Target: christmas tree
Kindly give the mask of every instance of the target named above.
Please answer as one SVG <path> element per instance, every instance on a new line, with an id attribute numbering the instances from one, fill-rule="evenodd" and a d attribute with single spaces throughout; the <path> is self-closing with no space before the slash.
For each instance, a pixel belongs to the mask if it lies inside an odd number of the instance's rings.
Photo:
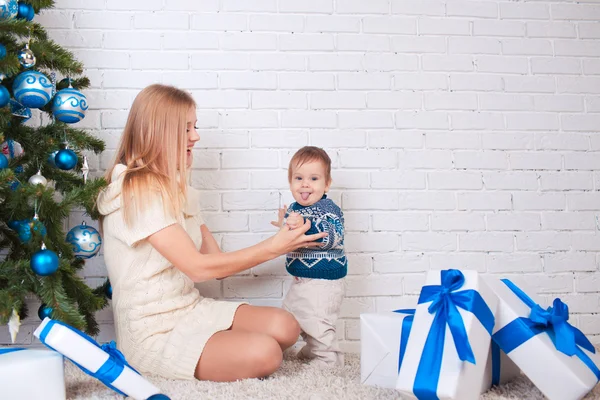
<path id="1" fill-rule="evenodd" d="M 28 299 L 37 299 L 41 305 L 37 311 L 40 318 L 47 316 L 64 322 L 91 335 L 96 335 L 99 329 L 93 314 L 104 307 L 110 294 L 109 282 L 92 290 L 78 274 L 87 259 L 97 254 L 101 241 L 100 234 L 93 227 L 83 224 L 66 233 L 63 225 L 71 210 L 84 209 L 92 220 L 99 216 L 94 208 L 96 196 L 105 183 L 103 179 L 89 179 L 86 152 L 101 153 L 104 149 L 104 142 L 73 125 L 84 117 L 88 106 L 86 98 L 81 91 L 89 86 L 89 79 L 82 75 L 84 66 L 68 51 L 49 39 L 43 27 L 35 22 L 35 15 L 44 9 L 53 7 L 54 0 L 0 0 L 0 142 L 2 146 L 0 157 L 0 253 L 0 323 L 8 324 L 13 343 L 21 321 L 28 315 Z"/>

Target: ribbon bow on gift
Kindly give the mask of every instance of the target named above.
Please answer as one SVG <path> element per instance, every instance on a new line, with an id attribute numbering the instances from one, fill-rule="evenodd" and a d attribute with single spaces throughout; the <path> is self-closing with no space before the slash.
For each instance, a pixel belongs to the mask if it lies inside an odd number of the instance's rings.
<path id="1" fill-rule="evenodd" d="M 532 309 L 529 318 L 521 317 L 514 320 L 495 333 L 492 338 L 505 353 L 509 353 L 533 337 L 541 333 L 547 333 L 555 347 L 558 351 L 568 356 L 577 356 L 594 374 L 600 381 L 600 370 L 590 358 L 581 348 L 595 354 L 595 348 L 582 332 L 568 323 L 569 315 L 568 306 L 557 297 L 553 302 L 553 306 L 544 309 L 537 304 L 524 292 L 508 279 L 502 279 L 503 283 L 524 303 Z"/>
<path id="2" fill-rule="evenodd" d="M 464 284 L 465 278 L 462 272 L 454 269 L 441 271 L 441 285 L 429 285 L 422 288 L 418 303 L 421 304 L 431 302 L 428 309 L 429 313 L 435 314 L 423 351 L 418 367 L 413 388 L 413 392 L 418 399 L 438 399 L 436 394 L 441 368 L 446 330 L 448 325 L 460 360 L 475 364 L 476 362 L 461 315 L 457 307 L 459 307 L 473 314 L 481 323 L 486 330 L 491 334 L 495 322 L 494 315 L 478 292 L 471 289 L 458 291 Z"/>
<path id="3" fill-rule="evenodd" d="M 108 387 L 126 397 L 127 395 L 111 385 L 121 374 L 127 365 L 130 369 L 139 374 L 140 373 L 128 364 L 124 356 L 116 347 L 116 343 L 112 341 L 101 346 L 89 336 L 82 332 L 73 328 L 70 326 L 59 321 L 50 319 L 42 331 L 39 338 L 41 342 L 53 350 L 55 350 L 46 343 L 46 338 L 51 331 L 54 325 L 60 325 L 69 329 L 91 343 L 100 348 L 110 356 L 96 372 L 92 372 L 71 359 L 71 361 L 87 374 L 99 380 Z"/>

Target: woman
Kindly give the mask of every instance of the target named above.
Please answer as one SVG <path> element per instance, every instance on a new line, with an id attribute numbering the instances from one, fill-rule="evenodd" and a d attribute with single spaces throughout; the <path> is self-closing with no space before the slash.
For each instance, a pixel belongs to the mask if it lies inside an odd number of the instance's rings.
<path id="1" fill-rule="evenodd" d="M 315 241 L 325 234 L 303 235 L 311 227 L 308 221 L 302 228 L 291 231 L 285 227 L 265 241 L 235 252 L 223 253 L 199 213 L 199 193 L 185 183 L 192 163 L 192 147 L 200 139 L 196 129 L 195 102 L 189 94 L 170 86 L 152 85 L 141 91 L 133 103 L 113 165 L 107 171 L 108 187 L 97 197 L 105 245 L 104 256 L 113 290 L 112 300 L 118 344 L 130 363 L 141 372 L 157 374 L 168 378 L 228 381 L 269 375 L 280 366 L 284 349 L 295 343 L 299 333 L 298 323 L 289 313 L 277 308 L 252 306 L 239 302 L 218 301 L 200 296 L 193 283 L 229 276 L 299 248 L 320 246 Z"/>

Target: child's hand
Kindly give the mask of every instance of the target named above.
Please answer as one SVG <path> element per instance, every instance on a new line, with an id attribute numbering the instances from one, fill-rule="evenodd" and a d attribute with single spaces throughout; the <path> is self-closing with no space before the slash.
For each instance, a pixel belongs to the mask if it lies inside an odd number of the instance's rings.
<path id="1" fill-rule="evenodd" d="M 286 222 L 290 229 L 296 229 L 303 225 L 304 223 L 304 219 L 299 213 L 293 212 L 288 215 L 287 220 Z"/>
<path id="2" fill-rule="evenodd" d="M 269 222 L 274 226 L 280 228 L 284 225 L 283 224 L 285 213 L 287 209 L 287 207 L 285 204 L 283 207 L 278 210 L 278 221 L 273 221 Z"/>

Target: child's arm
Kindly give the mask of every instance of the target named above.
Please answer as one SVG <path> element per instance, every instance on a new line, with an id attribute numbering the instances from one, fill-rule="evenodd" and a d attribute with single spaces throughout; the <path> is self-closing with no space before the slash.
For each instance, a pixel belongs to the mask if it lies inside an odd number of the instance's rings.
<path id="1" fill-rule="evenodd" d="M 287 205 L 284 205 L 283 207 L 278 210 L 278 220 L 276 221 L 272 221 L 269 223 L 274 226 L 280 228 L 283 226 L 285 216 L 287 208 Z"/>

